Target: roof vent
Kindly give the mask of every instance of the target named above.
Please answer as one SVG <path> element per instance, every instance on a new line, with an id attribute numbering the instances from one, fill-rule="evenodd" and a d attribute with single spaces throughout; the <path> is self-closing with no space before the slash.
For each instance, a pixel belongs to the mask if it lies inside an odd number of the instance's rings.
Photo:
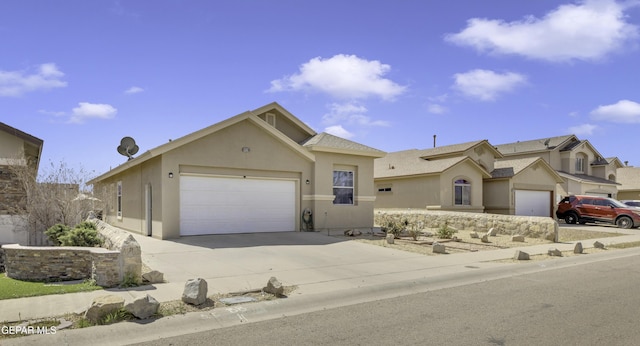
<path id="1" fill-rule="evenodd" d="M 266 113 L 265 116 L 265 121 L 271 126 L 275 128 L 276 126 L 276 115 L 272 113 Z"/>

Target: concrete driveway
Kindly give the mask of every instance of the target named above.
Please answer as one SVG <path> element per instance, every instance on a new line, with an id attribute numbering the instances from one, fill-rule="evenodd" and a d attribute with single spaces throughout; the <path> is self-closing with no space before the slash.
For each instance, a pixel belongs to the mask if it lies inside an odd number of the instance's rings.
<path id="1" fill-rule="evenodd" d="M 183 284 L 186 280 L 200 277 L 208 282 L 210 292 L 227 293 L 261 288 L 265 286 L 270 277 L 274 276 L 285 285 L 298 285 L 297 293 L 313 293 L 353 288 L 366 285 L 383 283 L 402 272 L 424 269 L 430 266 L 426 256 L 344 240 L 321 233 L 308 232 L 287 232 L 285 233 L 265 233 L 195 236 L 171 240 L 159 240 L 139 235 L 133 235 L 141 245 L 143 262 L 153 269 L 164 272 L 166 282 Z"/>

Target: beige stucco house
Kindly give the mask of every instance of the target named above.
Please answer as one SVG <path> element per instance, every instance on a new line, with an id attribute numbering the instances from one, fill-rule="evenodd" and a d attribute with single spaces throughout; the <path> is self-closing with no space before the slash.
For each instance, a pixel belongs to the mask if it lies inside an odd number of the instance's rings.
<path id="1" fill-rule="evenodd" d="M 91 180 L 95 193 L 107 195 L 107 206 L 103 213 L 107 221 L 117 227 L 163 239 L 206 234 L 297 231 L 308 229 L 310 225 L 309 210 L 314 230 L 372 227 L 375 195 L 373 181 L 373 160 L 386 155 L 382 151 L 325 133 L 317 133 L 277 103 L 272 103 L 254 110 L 245 112 L 145 152 L 121 165 Z"/>
<path id="2" fill-rule="evenodd" d="M 516 142 L 496 146 L 497 150 L 501 153 L 504 159 L 529 158 L 539 157 L 545 161 L 564 179 L 564 183 L 558 184 L 556 192 L 556 204 L 564 196 L 572 194 L 583 194 L 603 196 L 618 198 L 617 169 L 623 166 L 618 158 L 604 158 L 591 144 L 588 140 L 580 140 L 574 134 L 556 137 Z"/>
<path id="3" fill-rule="evenodd" d="M 553 199 L 556 183 L 562 182 L 562 178 L 544 161 L 538 158 L 513 160 L 498 162 L 503 156 L 486 140 L 476 141 L 421 150 L 414 149 L 390 153 L 386 156 L 375 160 L 374 178 L 377 192 L 376 208 L 417 208 L 422 209 L 524 215 L 553 216 Z"/>
<path id="4" fill-rule="evenodd" d="M 18 207 L 26 203 L 26 193 L 14 168 L 18 167 L 32 173 L 34 177 L 37 173 L 44 142 L 40 139 L 1 122 L 0 123 L 0 243 L 16 243 L 27 245 L 29 241 L 28 237 L 29 233 L 23 229 L 24 223 Z"/>
<path id="5" fill-rule="evenodd" d="M 617 181 L 620 185 L 618 189 L 618 199 L 623 200 L 640 200 L 640 167 L 629 167 L 625 166 L 617 169 Z"/>

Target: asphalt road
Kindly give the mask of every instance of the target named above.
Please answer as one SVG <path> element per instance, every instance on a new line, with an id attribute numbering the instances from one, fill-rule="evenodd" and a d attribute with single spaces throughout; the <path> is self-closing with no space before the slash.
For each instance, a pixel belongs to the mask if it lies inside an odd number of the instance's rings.
<path id="1" fill-rule="evenodd" d="M 266 344 L 327 345 L 576 345 L 637 345 L 640 340 L 640 254 L 628 257 L 596 262 L 456 287 L 443 289 L 304 314 L 157 340 L 139 345 L 262 345 Z"/>

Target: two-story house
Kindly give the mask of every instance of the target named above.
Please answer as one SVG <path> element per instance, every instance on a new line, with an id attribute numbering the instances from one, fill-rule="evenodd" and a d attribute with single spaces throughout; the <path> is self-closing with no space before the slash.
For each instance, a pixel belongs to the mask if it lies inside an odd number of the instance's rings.
<path id="1" fill-rule="evenodd" d="M 556 192 L 556 203 L 563 196 L 574 194 L 585 194 L 617 198 L 619 184 L 616 181 L 617 169 L 624 166 L 618 158 L 604 158 L 593 146 L 588 140 L 580 140 L 574 135 L 561 136 L 496 145 L 496 149 L 502 154 L 501 160 L 507 159 L 539 157 L 548 163 L 563 179 L 563 183 L 558 184 Z"/>
<path id="2" fill-rule="evenodd" d="M 35 178 L 37 173 L 43 145 L 43 140 L 0 122 L 0 243 L 13 243 L 28 244 L 28 233 L 24 228 L 24 216 L 21 211 L 26 203 L 26 193 L 23 182 L 20 180 L 25 174 Z"/>

